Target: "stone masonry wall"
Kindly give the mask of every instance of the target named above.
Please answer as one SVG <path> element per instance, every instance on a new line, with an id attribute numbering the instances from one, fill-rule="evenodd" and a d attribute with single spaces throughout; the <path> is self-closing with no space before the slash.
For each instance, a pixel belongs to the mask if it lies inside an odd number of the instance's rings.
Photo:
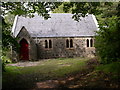
<path id="1" fill-rule="evenodd" d="M 94 56 L 95 48 L 93 47 L 87 47 L 86 45 L 86 41 L 87 39 L 91 39 L 93 37 L 84 37 L 72 38 L 63 38 L 57 37 L 59 38 L 34 38 L 34 39 L 37 44 L 38 59 L 46 59 L 51 58 L 66 57 L 90 57 Z M 68 39 L 68 40 L 72 39 L 73 41 L 73 47 L 71 48 L 66 48 L 66 40 Z M 52 42 L 52 48 L 45 48 L 45 40 L 47 40 L 48 42 L 49 45 L 49 41 L 50 39 Z"/>

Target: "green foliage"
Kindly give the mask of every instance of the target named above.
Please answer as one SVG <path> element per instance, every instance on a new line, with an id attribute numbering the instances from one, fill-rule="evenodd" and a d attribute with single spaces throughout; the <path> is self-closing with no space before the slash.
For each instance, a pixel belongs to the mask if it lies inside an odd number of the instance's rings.
<path id="1" fill-rule="evenodd" d="M 94 14 L 97 14 L 101 13 L 101 12 L 98 7 L 100 6 L 100 2 L 93 2 L 95 3 L 91 2 L 67 2 L 69 3 L 65 3 L 63 9 L 66 13 L 67 12 L 71 9 L 72 14 L 74 14 L 72 18 L 78 21 L 79 21 L 81 16 L 84 17 L 86 17 L 84 16 L 88 13 L 92 14 L 90 13 Z"/>
<path id="2" fill-rule="evenodd" d="M 99 9 L 103 12 L 97 15 L 96 16 L 97 19 L 99 24 L 106 25 L 107 22 L 105 21 L 109 21 L 106 19 L 113 17 L 111 16 L 116 16 L 117 15 L 117 11 L 116 8 L 118 3 L 108 3 L 111 5 L 105 5 L 105 3 L 102 3 L 99 8 Z"/>
<path id="3" fill-rule="evenodd" d="M 59 7 L 54 9 L 53 12 L 54 13 L 72 13 L 72 9 L 76 7 L 75 6 L 71 7 L 69 8 L 71 9 L 65 10 L 66 9 L 65 6 L 68 2 L 63 2 Z"/>
<path id="4" fill-rule="evenodd" d="M 72 18 L 75 20 L 79 21 L 81 16 L 83 17 L 87 16 L 85 15 L 89 13 L 90 14 L 98 15 L 101 14 L 105 12 L 108 12 L 107 10 L 109 9 L 109 13 L 111 8 L 111 6 L 114 4 L 110 2 L 63 2 L 60 6 L 53 11 L 55 13 L 70 13 L 74 14 Z M 113 12 L 116 10 L 113 11 L 113 8 L 111 11 Z M 112 7 L 115 7 L 115 3 L 114 6 Z M 108 13 L 107 15 L 109 15 Z"/>
<path id="5" fill-rule="evenodd" d="M 2 20 L 2 55 L 0 56 L 2 61 L 2 67 L 3 71 L 5 71 L 5 67 L 8 62 L 10 62 L 10 58 L 9 60 L 7 54 L 10 50 L 10 47 L 13 46 L 14 48 L 14 50 L 18 51 L 19 49 L 19 44 L 17 43 L 17 39 L 13 37 L 12 37 L 10 29 L 10 25 L 6 23 L 4 18 L 2 17 L 1 16 Z"/>
<path id="6" fill-rule="evenodd" d="M 101 59 L 101 62 L 105 64 L 113 62 L 120 61 L 120 50 L 119 52 L 120 48 L 120 39 L 119 35 L 120 37 L 119 27 L 120 25 L 119 20 L 120 22 L 119 18 L 120 16 L 114 15 L 111 17 L 106 19 L 105 23 L 101 25 L 100 24 L 100 29 L 97 33 L 96 40 L 95 44 L 96 42 L 95 46 L 97 50 L 97 52 Z M 118 11 L 119 13 L 119 10 Z"/>
<path id="7" fill-rule="evenodd" d="M 63 4 L 61 5 L 57 8 L 53 10 L 53 13 L 64 13 L 63 8 Z"/>
<path id="8" fill-rule="evenodd" d="M 10 29 L 10 25 L 6 23 L 4 18 L 2 16 L 2 49 L 4 50 L 5 48 L 5 50 L 9 48 L 11 46 L 18 47 L 17 39 L 13 37 L 12 37 Z"/>
<path id="9" fill-rule="evenodd" d="M 10 30 L 13 25 L 15 17 L 16 16 L 10 13 L 7 14 L 7 16 L 6 14 L 4 18 L 6 23 L 10 25 Z"/>
<path id="10" fill-rule="evenodd" d="M 116 30 L 115 32 L 116 28 L 115 30 L 116 26 L 114 21 L 113 23 L 113 18 L 110 24 L 109 22 L 109 27 L 101 27 L 99 32 L 98 30 L 98 36 L 96 36 L 96 42 L 95 47 L 97 48 L 97 52 L 100 56 L 102 60 L 103 63 L 109 63 L 118 59 L 116 59 L 118 55 L 118 52 L 116 52 L 117 47 L 119 50 L 119 47 L 117 43 L 119 42 L 115 40 L 117 40 L 116 33 L 115 34 Z"/>
<path id="11" fill-rule="evenodd" d="M 2 61 L 6 63 L 11 63 L 10 57 L 9 59 L 7 56 L 1 56 Z"/>
<path id="12" fill-rule="evenodd" d="M 33 17 L 34 15 L 32 14 L 36 13 L 41 16 L 42 16 L 46 19 L 50 18 L 49 17 L 49 16 L 48 12 L 56 8 L 60 5 L 61 5 L 61 3 L 51 2 L 26 2 L 28 3 L 24 2 L 2 2 L 2 15 L 6 15 L 6 14 L 10 13 L 14 15 L 19 15 Z M 7 13 L 6 11 L 7 9 Z"/>
<path id="13" fill-rule="evenodd" d="M 2 71 L 5 72 L 6 70 L 5 66 L 6 68 L 6 64 L 11 63 L 10 57 L 9 59 L 8 57 L 3 55 L 2 57 L 1 55 L 2 65 Z"/>

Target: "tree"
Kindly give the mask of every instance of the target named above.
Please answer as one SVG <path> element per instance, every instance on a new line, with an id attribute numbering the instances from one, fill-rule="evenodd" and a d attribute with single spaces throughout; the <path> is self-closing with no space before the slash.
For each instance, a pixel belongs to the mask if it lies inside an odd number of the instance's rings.
<path id="1" fill-rule="evenodd" d="M 48 12 L 51 11 L 56 8 L 60 5 L 62 4 L 60 2 L 58 3 L 53 2 L 55 3 L 52 2 L 26 2 L 28 3 L 24 2 L 2 2 L 2 15 L 5 15 L 9 13 L 16 15 L 20 15 L 32 17 L 35 16 L 32 14 L 37 13 L 38 13 L 38 15 L 42 16 L 46 19 L 50 17 L 49 16 Z"/>
<path id="2" fill-rule="evenodd" d="M 68 3 L 64 3 L 64 5 L 63 9 L 66 13 L 67 12 L 71 9 L 71 13 L 74 14 L 72 18 L 77 21 L 79 21 L 81 16 L 84 17 L 87 15 L 85 14 L 89 14 L 87 13 L 96 15 L 101 13 L 101 9 L 100 11 L 99 6 L 102 4 L 99 2 L 70 2 Z"/>
<path id="3" fill-rule="evenodd" d="M 14 48 L 14 50 L 18 51 L 19 45 L 17 42 L 17 38 L 12 37 L 10 29 L 10 25 L 6 23 L 3 17 L 1 17 L 2 19 L 2 53 L 1 57 L 2 61 L 2 70 L 5 71 L 5 66 L 8 61 L 8 59 L 6 59 L 7 53 L 9 51 L 11 46 L 15 47 Z"/>
<path id="4" fill-rule="evenodd" d="M 106 27 L 103 27 L 103 25 L 101 26 L 99 32 L 98 30 L 98 35 L 96 37 L 96 46 L 97 52 L 101 59 L 102 63 L 106 64 L 107 63 L 115 62 L 116 61 L 120 61 L 120 55 L 119 57 L 120 53 L 120 50 L 119 52 L 120 48 L 120 30 L 119 32 L 120 26 L 120 2 L 116 8 L 116 15 L 113 15 L 109 18 L 107 18 Z"/>

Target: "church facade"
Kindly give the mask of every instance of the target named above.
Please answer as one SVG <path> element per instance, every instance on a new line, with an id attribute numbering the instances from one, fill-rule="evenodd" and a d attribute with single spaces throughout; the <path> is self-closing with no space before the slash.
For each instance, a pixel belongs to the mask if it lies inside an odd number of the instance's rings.
<path id="1" fill-rule="evenodd" d="M 47 19 L 49 20 L 44 20 L 44 18 L 40 16 L 36 15 L 32 18 L 19 16 L 16 16 L 15 19 L 12 31 L 14 36 L 18 38 L 18 42 L 20 45 L 20 51 L 18 54 L 19 61 L 20 60 L 32 60 L 47 59 L 52 58 L 71 57 L 94 57 L 95 55 L 95 49 L 94 45 L 95 39 L 94 40 L 95 32 L 96 32 L 98 28 L 97 25 L 97 21 L 94 15 L 90 14 L 89 15 L 85 17 L 81 17 L 81 20 L 78 22 L 72 19 L 72 14 L 66 13 L 53 13 L 55 14 L 50 14 L 51 18 Z"/>

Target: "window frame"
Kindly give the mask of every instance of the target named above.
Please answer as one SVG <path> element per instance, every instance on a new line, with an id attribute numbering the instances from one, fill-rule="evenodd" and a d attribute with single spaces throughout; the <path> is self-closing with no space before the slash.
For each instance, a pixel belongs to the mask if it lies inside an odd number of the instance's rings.
<path id="1" fill-rule="evenodd" d="M 49 49 L 53 48 L 52 47 L 52 41 L 53 40 L 49 39 L 49 42 L 48 46 L 49 44 Z"/>
<path id="2" fill-rule="evenodd" d="M 45 49 L 48 49 L 48 41 L 47 40 L 43 41 L 45 42 Z"/>
<path id="3" fill-rule="evenodd" d="M 86 42 L 86 46 L 89 47 L 90 47 L 89 43 L 89 39 L 87 39 Z"/>
<path id="4" fill-rule="evenodd" d="M 45 47 L 43 48 L 48 49 L 52 49 L 53 47 L 53 43 L 51 39 L 47 39 L 43 42 L 45 42 Z M 47 45 L 46 43 L 47 41 Z M 46 46 L 47 46 L 47 47 L 46 48 Z"/>
<path id="5" fill-rule="evenodd" d="M 65 41 L 66 50 L 67 49 L 74 49 L 73 39 L 71 38 L 68 39 L 68 37 Z M 72 45 L 71 43 L 72 40 Z"/>
<path id="6" fill-rule="evenodd" d="M 66 48 L 69 48 L 69 39 L 66 39 Z"/>
<path id="7" fill-rule="evenodd" d="M 69 44 L 70 48 L 73 48 L 73 39 L 70 39 L 69 43 L 70 41 L 70 46 Z"/>
<path id="8" fill-rule="evenodd" d="M 90 42 L 90 47 L 93 47 L 93 39 L 91 37 Z"/>

